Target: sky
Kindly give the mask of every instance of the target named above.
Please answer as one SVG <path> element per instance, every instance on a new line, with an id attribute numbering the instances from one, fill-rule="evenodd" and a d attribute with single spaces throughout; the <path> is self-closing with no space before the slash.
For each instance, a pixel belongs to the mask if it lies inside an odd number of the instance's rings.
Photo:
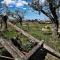
<path id="1" fill-rule="evenodd" d="M 16 11 L 14 10 L 19 10 L 23 12 L 24 12 L 24 18 L 28 20 L 28 19 L 32 20 L 30 19 L 36 19 L 45 20 L 49 19 L 42 13 L 40 13 L 40 16 L 37 11 L 33 10 L 32 8 L 28 6 L 28 2 L 31 2 L 31 0 L 27 0 L 29 1 L 27 2 L 24 0 L 7 0 L 9 1 L 5 0 L 0 0 L 0 5 L 1 7 L 1 4 L 5 4 L 4 3 L 8 6 L 8 9 L 12 12 Z M 0 10 L 0 11 L 5 9 L 0 7 Z M 41 0 L 43 4 L 44 1 L 45 0 Z"/>

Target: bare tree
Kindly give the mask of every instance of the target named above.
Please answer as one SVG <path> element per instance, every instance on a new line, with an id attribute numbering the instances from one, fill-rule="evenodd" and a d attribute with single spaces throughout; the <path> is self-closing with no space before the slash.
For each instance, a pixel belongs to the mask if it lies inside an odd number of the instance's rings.
<path id="1" fill-rule="evenodd" d="M 49 18 L 53 24 L 53 33 L 52 34 L 54 38 L 58 37 L 58 33 L 59 23 L 57 12 L 57 10 L 60 6 L 60 0 L 45 0 L 45 2 L 43 3 L 40 2 L 43 0 L 32 0 L 32 4 L 28 4 L 36 10 L 43 13 L 44 14 L 48 17 L 49 17 Z"/>
<path id="2" fill-rule="evenodd" d="M 6 30 L 7 28 L 7 22 L 8 16 L 6 15 L 2 17 L 5 27 Z"/>
<path id="3" fill-rule="evenodd" d="M 22 26 L 22 21 L 24 17 L 24 13 L 18 10 L 17 11 L 16 9 L 15 14 L 17 17 L 17 19 L 21 26 Z"/>
<path id="4" fill-rule="evenodd" d="M 2 29 L 2 15 L 0 15 L 0 19 L 1 27 Z"/>

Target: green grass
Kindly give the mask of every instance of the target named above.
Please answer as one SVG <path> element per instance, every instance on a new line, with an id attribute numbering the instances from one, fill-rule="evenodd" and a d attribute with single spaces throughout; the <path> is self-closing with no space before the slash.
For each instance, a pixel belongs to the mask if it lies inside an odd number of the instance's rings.
<path id="1" fill-rule="evenodd" d="M 47 32 L 43 32 L 41 31 L 42 29 L 43 28 L 47 25 L 51 26 L 51 24 L 41 24 L 34 22 L 36 23 L 32 22 L 34 23 L 30 22 L 30 23 L 23 22 L 22 28 L 18 22 L 16 25 L 26 31 L 30 34 L 36 38 L 40 40 L 44 40 L 45 43 L 56 50 L 56 51 L 60 52 L 60 37 L 57 41 L 53 40 L 52 36 L 52 32 L 51 31 Z M 22 35 L 20 34 L 14 30 L 14 28 L 9 27 L 8 30 L 10 30 L 3 33 L 6 37 L 10 39 L 10 38 L 15 37 L 18 35 L 19 35 L 20 40 L 21 40 L 23 45 L 28 44 L 29 43 L 29 39 L 25 36 L 24 35 L 20 36 Z"/>
<path id="2" fill-rule="evenodd" d="M 60 39 L 59 37 L 57 41 L 53 40 L 52 36 L 52 32 L 51 31 L 47 32 L 46 33 L 41 31 L 41 29 L 45 27 L 46 25 L 51 26 L 51 24 L 41 24 L 34 22 L 36 23 L 30 23 L 32 22 L 28 23 L 29 25 L 29 29 L 28 31 L 28 26 L 26 22 L 23 22 L 22 29 L 26 31 L 30 34 L 36 38 L 40 40 L 44 40 L 45 43 L 56 50 L 56 51 L 60 52 Z M 15 24 L 19 27 L 22 27 L 18 24 L 20 23 Z M 24 27 L 24 25 L 25 25 L 25 26 Z M 49 29 L 50 29 L 50 28 L 49 27 Z"/>
<path id="3" fill-rule="evenodd" d="M 7 40 L 11 40 L 10 39 L 17 36 L 18 34 L 19 41 L 23 42 L 22 43 L 22 46 L 23 50 L 27 52 L 33 48 L 33 46 L 32 42 L 30 42 L 28 38 L 22 34 L 21 36 L 21 33 L 17 32 L 17 31 L 10 27 L 9 26 L 8 30 L 2 32 L 2 33 L 4 36 L 4 38 L 5 36 Z"/>

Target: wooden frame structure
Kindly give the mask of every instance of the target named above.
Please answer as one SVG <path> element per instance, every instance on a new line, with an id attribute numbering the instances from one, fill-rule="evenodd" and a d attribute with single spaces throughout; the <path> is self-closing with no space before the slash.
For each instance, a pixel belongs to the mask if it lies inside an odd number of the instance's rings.
<path id="1" fill-rule="evenodd" d="M 33 49 L 28 52 L 29 53 L 24 53 L 19 50 L 10 42 L 5 39 L 4 40 L 1 36 L 0 39 L 0 44 L 12 55 L 14 60 L 28 60 L 37 50 L 37 49 L 41 48 L 39 49 L 43 48 L 47 50 L 47 52 L 51 54 L 60 59 L 60 54 L 53 49 L 46 45 L 46 43 L 45 45 L 43 41 L 40 41 L 29 34 L 21 29 L 15 25 L 9 22 L 8 21 L 8 25 L 12 27 L 20 33 L 20 32 L 31 40 L 31 41 L 39 43 L 34 47 L 32 48 Z"/>

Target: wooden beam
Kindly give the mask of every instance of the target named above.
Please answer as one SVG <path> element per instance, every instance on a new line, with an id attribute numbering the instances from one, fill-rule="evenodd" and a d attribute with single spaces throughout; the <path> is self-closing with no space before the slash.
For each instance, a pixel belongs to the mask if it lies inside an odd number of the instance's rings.
<path id="1" fill-rule="evenodd" d="M 48 52 L 49 53 L 56 57 L 60 59 L 60 53 L 55 51 L 55 50 L 48 46 L 49 45 L 44 44 L 44 47 Z"/>
<path id="2" fill-rule="evenodd" d="M 7 40 L 2 38 L 1 36 L 0 39 L 0 44 L 2 44 L 2 45 L 13 57 L 14 59 L 18 58 L 16 59 L 19 60 L 21 59 L 22 60 L 24 56 L 20 51 L 20 50 L 17 49 L 12 43 Z"/>
<path id="3" fill-rule="evenodd" d="M 0 46 L 0 49 L 4 48 L 2 47 L 4 46 Z"/>
<path id="4" fill-rule="evenodd" d="M 3 47 L 0 43 L 0 49 L 3 48 Z"/>
<path id="5" fill-rule="evenodd" d="M 0 58 L 2 58 L 14 60 L 14 58 L 9 57 L 5 56 L 1 56 L 0 54 Z"/>
<path id="6" fill-rule="evenodd" d="M 28 60 L 39 48 L 42 48 L 43 42 L 42 40 L 42 43 L 38 43 L 33 49 L 29 51 L 30 52 L 26 54 L 26 57 L 28 57 L 24 60 Z"/>

